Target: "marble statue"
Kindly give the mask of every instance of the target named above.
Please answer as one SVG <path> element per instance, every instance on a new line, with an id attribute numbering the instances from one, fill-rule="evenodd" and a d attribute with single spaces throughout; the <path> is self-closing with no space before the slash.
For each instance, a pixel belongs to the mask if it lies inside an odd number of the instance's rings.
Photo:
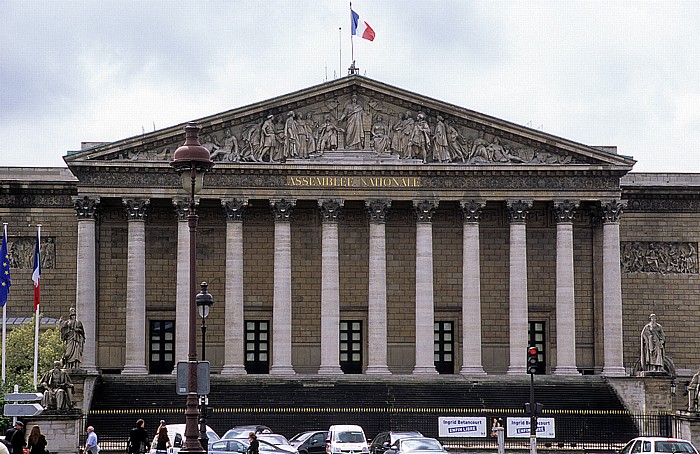
<path id="1" fill-rule="evenodd" d="M 82 322 L 76 319 L 76 313 L 74 308 L 70 308 L 69 313 L 69 320 L 61 321 L 60 327 L 61 331 L 61 337 L 65 344 L 65 352 L 63 358 L 63 367 L 70 369 L 78 369 L 81 364 L 85 339 L 85 333 Z"/>
<path id="2" fill-rule="evenodd" d="M 698 410 L 698 397 L 700 393 L 700 370 L 693 375 L 692 379 L 689 383 L 687 388 L 688 398 L 688 411 L 697 412 Z"/>
<path id="3" fill-rule="evenodd" d="M 66 413 L 73 409 L 73 385 L 69 375 L 64 369 L 61 369 L 61 361 L 54 361 L 54 368 L 45 373 L 41 379 L 38 389 L 44 392 L 41 403 L 45 410 L 54 411 L 58 413 Z"/>
<path id="4" fill-rule="evenodd" d="M 641 331 L 641 366 L 643 371 L 664 372 L 665 347 L 665 335 L 662 327 L 656 320 L 656 314 L 651 314 L 649 318 L 650 320 Z"/>

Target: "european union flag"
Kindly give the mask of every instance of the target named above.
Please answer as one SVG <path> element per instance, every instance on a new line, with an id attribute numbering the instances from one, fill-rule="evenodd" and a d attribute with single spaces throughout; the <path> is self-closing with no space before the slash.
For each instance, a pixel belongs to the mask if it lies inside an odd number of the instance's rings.
<path id="1" fill-rule="evenodd" d="M 4 307 L 7 301 L 11 284 L 10 267 L 9 255 L 7 245 L 6 228 L 2 240 L 2 244 L 0 248 L 0 259 L 2 260 L 2 264 L 0 278 L 0 307 Z"/>

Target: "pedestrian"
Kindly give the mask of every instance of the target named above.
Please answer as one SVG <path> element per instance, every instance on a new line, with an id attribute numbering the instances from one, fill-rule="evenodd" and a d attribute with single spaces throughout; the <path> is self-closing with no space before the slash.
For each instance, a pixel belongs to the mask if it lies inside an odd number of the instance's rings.
<path id="1" fill-rule="evenodd" d="M 259 442 L 255 433 L 253 432 L 249 432 L 248 438 L 250 443 L 248 448 L 247 450 L 247 454 L 259 454 Z"/>
<path id="2" fill-rule="evenodd" d="M 149 441 L 147 432 L 144 427 L 145 423 L 143 419 L 138 419 L 136 422 L 136 426 L 130 430 L 128 444 L 128 452 L 131 454 L 138 454 L 145 453 L 149 448 Z"/>
<path id="3" fill-rule="evenodd" d="M 23 449 L 26 444 L 25 439 L 24 422 L 17 420 L 14 425 L 14 427 L 9 429 L 6 433 L 5 438 L 6 442 L 13 448 L 10 454 L 23 454 Z"/>
<path id="4" fill-rule="evenodd" d="M 46 452 L 47 441 L 45 437 L 41 432 L 39 425 L 34 425 L 31 430 L 29 436 L 27 445 L 29 449 L 30 454 L 45 454 Z"/>
<path id="5" fill-rule="evenodd" d="M 86 429 L 87 434 L 87 438 L 85 446 L 82 454 L 98 454 L 99 452 L 98 439 L 93 426 L 88 426 Z"/>
<path id="6" fill-rule="evenodd" d="M 163 454 L 167 453 L 167 449 L 171 447 L 171 443 L 168 434 L 167 426 L 165 421 L 161 420 L 152 444 L 155 449 L 157 454 Z"/>

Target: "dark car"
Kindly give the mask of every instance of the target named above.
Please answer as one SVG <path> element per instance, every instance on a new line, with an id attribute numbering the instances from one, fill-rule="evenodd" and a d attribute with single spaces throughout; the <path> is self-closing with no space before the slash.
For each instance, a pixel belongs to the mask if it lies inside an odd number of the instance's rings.
<path id="1" fill-rule="evenodd" d="M 380 432 L 372 441 L 369 447 L 370 454 L 383 454 L 390 446 L 394 445 L 396 441 L 402 438 L 413 437 L 423 437 L 423 434 L 417 431 L 387 431 L 383 432 Z"/>
<path id="2" fill-rule="evenodd" d="M 247 439 L 249 433 L 253 432 L 257 434 L 270 434 L 274 432 L 267 426 L 263 425 L 243 425 L 233 427 L 226 432 L 221 438 L 226 439 L 243 438 Z"/>
<path id="3" fill-rule="evenodd" d="M 328 430 L 318 430 L 314 431 L 308 431 L 297 434 L 288 441 L 293 446 L 297 448 L 299 454 L 324 454 L 326 449 L 325 442 L 328 435 Z"/>
<path id="4" fill-rule="evenodd" d="M 404 438 L 400 439 L 387 450 L 385 454 L 446 454 L 447 452 L 437 439 L 432 438 L 420 437 L 414 438 Z"/>

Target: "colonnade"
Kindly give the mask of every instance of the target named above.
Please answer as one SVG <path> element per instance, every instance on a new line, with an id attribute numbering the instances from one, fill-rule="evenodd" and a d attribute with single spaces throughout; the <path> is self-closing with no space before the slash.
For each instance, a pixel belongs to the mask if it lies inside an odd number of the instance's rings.
<path id="1" fill-rule="evenodd" d="M 145 283 L 145 218 L 150 199 L 123 199 L 128 219 L 126 329 L 124 374 L 147 374 Z M 270 204 L 274 217 L 274 280 L 271 375 L 295 374 L 292 363 L 292 322 L 291 239 L 290 216 L 297 202 L 287 199 L 271 199 Z M 392 202 L 386 198 L 365 200 L 369 223 L 369 283 L 367 357 L 366 374 L 390 374 L 387 362 L 386 216 Z M 573 241 L 573 217 L 578 205 L 575 201 L 553 201 L 556 224 L 556 366 L 552 373 L 559 375 L 577 375 L 576 358 Z M 227 217 L 226 237 L 225 345 L 222 375 L 245 374 L 244 361 L 243 256 L 243 213 L 249 201 L 243 199 L 229 198 L 220 200 Z M 321 359 L 318 375 L 342 374 L 339 358 L 339 333 L 340 309 L 338 217 L 344 203 L 338 199 L 318 200 L 322 218 Z M 618 200 L 601 201 L 600 218 L 603 222 L 603 295 L 604 375 L 623 375 L 622 315 L 619 222 L 623 207 Z M 460 205 L 463 216 L 463 331 L 461 375 L 482 375 L 480 268 L 479 258 L 480 218 L 485 200 L 462 200 Z M 509 222 L 509 286 L 510 360 L 507 374 L 526 374 L 525 355 L 528 339 L 527 255 L 526 244 L 527 216 L 533 202 L 522 200 L 506 200 Z M 433 358 L 434 313 L 432 216 L 438 205 L 438 200 L 414 200 L 413 205 L 416 217 L 416 289 L 415 364 L 413 374 L 437 374 Z M 78 219 L 77 275 L 76 309 L 89 338 L 95 339 L 97 318 L 95 255 L 96 245 L 95 218 L 99 197 L 74 198 Z M 173 204 L 178 217 L 177 262 L 176 333 L 187 332 L 189 295 L 189 234 L 186 221 L 187 203 L 174 199 Z M 95 342 L 86 342 L 82 366 L 90 371 L 97 370 Z M 187 336 L 176 336 L 176 358 L 186 360 Z"/>

